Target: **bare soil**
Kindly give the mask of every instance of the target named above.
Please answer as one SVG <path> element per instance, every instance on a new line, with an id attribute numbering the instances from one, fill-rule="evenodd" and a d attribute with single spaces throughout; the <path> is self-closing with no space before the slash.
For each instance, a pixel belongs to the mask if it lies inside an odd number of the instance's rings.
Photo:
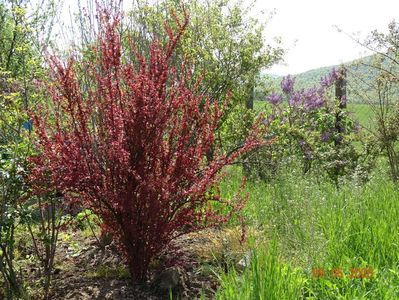
<path id="1" fill-rule="evenodd" d="M 83 237 L 81 232 L 68 233 L 68 240 L 61 238 L 56 256 L 56 266 L 53 279 L 51 299 L 70 300 L 113 299 L 117 300 L 140 299 L 169 299 L 169 291 L 165 289 L 165 282 L 169 282 L 168 273 L 160 271 L 165 268 L 165 261 L 173 263 L 173 274 L 178 274 L 178 283 L 174 288 L 174 294 L 178 294 L 180 299 L 196 299 L 203 295 L 207 299 L 212 299 L 214 294 L 218 287 L 218 279 L 212 270 L 222 270 L 230 263 L 238 260 L 244 250 L 240 243 L 240 231 L 230 229 L 209 229 L 201 232 L 189 234 L 182 236 L 173 243 L 171 248 L 179 248 L 179 252 L 174 251 L 166 252 L 154 263 L 152 276 L 146 284 L 133 284 L 125 267 L 125 263 L 112 242 L 104 247 L 100 248 L 94 237 Z"/>

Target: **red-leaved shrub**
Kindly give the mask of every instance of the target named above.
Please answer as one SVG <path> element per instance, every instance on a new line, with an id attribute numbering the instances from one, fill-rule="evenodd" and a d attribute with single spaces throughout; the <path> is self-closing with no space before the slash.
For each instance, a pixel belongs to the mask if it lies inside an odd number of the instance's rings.
<path id="1" fill-rule="evenodd" d="M 168 65 L 173 56 L 175 48 L 188 22 L 188 16 L 182 22 L 176 18 L 176 32 L 168 28 L 169 39 L 165 46 L 155 41 L 151 47 L 148 60 L 138 54 L 132 56 L 133 46 L 123 47 L 118 29 L 120 19 L 104 12 L 101 19 L 102 25 L 90 60 L 71 58 L 66 62 L 53 57 L 50 60 L 52 82 L 47 86 L 52 100 L 46 108 L 32 114 L 40 154 L 32 159 L 34 167 L 30 178 L 36 194 L 54 189 L 62 193 L 67 201 L 77 201 L 84 207 L 91 209 L 102 218 L 104 227 L 114 235 L 126 258 L 133 280 L 138 281 L 146 279 L 150 260 L 162 251 L 171 240 L 180 234 L 226 220 L 212 208 L 212 200 L 234 208 L 234 204 L 223 200 L 214 192 L 209 192 L 217 180 L 221 169 L 242 154 L 260 145 L 256 129 L 238 151 L 224 155 L 216 151 L 212 162 L 205 159 L 215 140 L 215 131 L 224 109 L 198 92 L 198 85 L 189 88 L 186 79 L 190 76 L 183 65 L 180 70 L 170 69 Z M 84 77 L 76 71 L 78 63 L 81 70 L 85 70 Z"/>

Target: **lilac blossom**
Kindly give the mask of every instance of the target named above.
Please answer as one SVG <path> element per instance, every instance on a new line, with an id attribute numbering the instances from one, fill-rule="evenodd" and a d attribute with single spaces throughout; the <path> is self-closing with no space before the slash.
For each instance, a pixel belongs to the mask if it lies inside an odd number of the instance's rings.
<path id="1" fill-rule="evenodd" d="M 265 99 L 269 102 L 274 105 L 277 105 L 282 102 L 282 95 L 274 92 L 272 93 Z"/>
<path id="2" fill-rule="evenodd" d="M 293 92 L 293 91 L 295 80 L 296 79 L 289 75 L 285 77 L 284 76 L 281 82 L 281 88 L 283 92 L 289 94 Z"/>
<path id="3" fill-rule="evenodd" d="M 303 91 L 303 97 L 305 101 L 304 105 L 305 109 L 310 110 L 318 109 L 319 108 L 323 106 L 325 102 L 324 99 L 323 94 L 323 90 L 314 87 Z"/>
<path id="4" fill-rule="evenodd" d="M 327 88 L 332 86 L 339 77 L 339 73 L 334 67 L 331 72 L 327 75 L 321 78 L 320 83 L 323 88 Z"/>
<path id="5" fill-rule="evenodd" d="M 302 98 L 303 89 L 302 92 L 298 92 L 296 91 L 292 93 L 290 98 L 289 101 L 289 105 L 293 107 L 297 107 L 300 106 L 303 102 L 303 96 Z"/>

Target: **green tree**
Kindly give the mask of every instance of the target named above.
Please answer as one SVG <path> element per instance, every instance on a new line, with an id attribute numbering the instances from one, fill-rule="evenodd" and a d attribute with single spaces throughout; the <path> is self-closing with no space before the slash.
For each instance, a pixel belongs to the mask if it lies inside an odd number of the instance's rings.
<path id="1" fill-rule="evenodd" d="M 230 131 L 226 123 L 237 122 L 246 127 L 251 123 L 252 115 L 245 112 L 245 107 L 252 107 L 250 101 L 253 96 L 254 88 L 256 79 L 262 69 L 269 67 L 278 61 L 283 53 L 281 48 L 266 44 L 264 38 L 265 24 L 256 19 L 249 16 L 253 3 L 246 6 L 241 2 L 226 0 L 197 1 L 191 0 L 183 2 L 172 0 L 165 0 L 155 5 L 150 5 L 146 0 L 139 0 L 129 15 L 130 17 L 129 32 L 134 33 L 134 42 L 143 41 L 148 36 L 160 39 L 165 35 L 161 20 L 166 17 L 169 10 L 181 14 L 184 7 L 190 14 L 190 22 L 186 33 L 178 50 L 192 63 L 193 79 L 202 78 L 205 91 L 213 101 L 223 101 L 226 94 L 230 91 L 232 100 L 227 114 L 220 124 L 223 134 L 219 141 L 228 149 L 241 142 L 244 135 L 238 134 L 236 130 Z M 241 121 L 245 115 L 250 118 L 246 121 Z M 178 65 L 182 62 L 176 59 L 175 64 Z"/>
<path id="2" fill-rule="evenodd" d="M 121 32 L 125 43 L 132 43 L 139 53 L 143 53 L 148 58 L 149 45 L 155 38 L 165 44 L 168 36 L 164 26 L 165 21 L 173 25 L 175 17 L 181 18 L 186 10 L 190 16 L 189 24 L 172 60 L 172 65 L 178 69 L 185 60 L 191 63 L 185 66 L 192 74 L 190 79 L 192 86 L 200 79 L 202 83 L 202 92 L 207 94 L 214 101 L 223 102 L 228 93 L 231 98 L 227 113 L 219 124 L 218 137 L 218 144 L 228 151 L 238 146 L 243 140 L 248 126 L 252 123 L 254 114 L 246 112 L 246 107 L 251 107 L 255 84 L 261 70 L 269 67 L 281 59 L 283 52 L 282 48 L 277 43 L 273 46 L 265 42 L 265 23 L 249 16 L 254 3 L 246 5 L 239 1 L 227 0 L 189 0 L 185 1 L 169 0 L 154 1 L 144 0 L 137 0 L 123 18 L 124 28 Z M 81 35 L 80 39 L 83 47 L 93 42 L 91 33 L 96 31 L 92 23 L 85 22 L 82 14 L 78 16 Z M 113 1 L 107 1 L 107 8 L 112 4 L 116 6 Z"/>
<path id="3" fill-rule="evenodd" d="M 371 58 L 359 62 L 359 64 L 368 68 L 369 72 L 356 73 L 356 77 L 360 84 L 358 85 L 357 94 L 363 98 L 366 103 L 370 104 L 374 113 L 377 125 L 373 131 L 376 141 L 380 146 L 387 159 L 389 165 L 391 177 L 394 181 L 399 182 L 399 102 L 398 98 L 399 92 L 399 23 L 394 21 L 389 24 L 387 33 L 383 33 L 376 31 L 371 32 L 365 41 L 355 40 L 360 44 L 375 53 Z"/>
<path id="4" fill-rule="evenodd" d="M 23 0 L 0 0 L 0 141 L 0 270 L 5 286 L 5 291 L 0 291 L 0 296 L 9 299 L 20 298 L 23 293 L 22 279 L 16 275 L 20 273 L 16 270 L 14 253 L 16 245 L 15 236 L 15 231 L 22 221 L 21 214 L 23 210 L 21 204 L 25 202 L 29 189 L 24 180 L 27 170 L 27 158 L 32 150 L 29 140 L 29 135 L 32 128 L 28 113 L 41 98 L 36 90 L 35 79 L 43 78 L 43 61 L 41 57 L 39 40 L 51 31 L 42 29 L 51 20 L 54 11 L 45 8 L 54 7 L 54 1 L 45 1 L 41 3 L 42 7 L 36 6 L 31 1 Z"/>

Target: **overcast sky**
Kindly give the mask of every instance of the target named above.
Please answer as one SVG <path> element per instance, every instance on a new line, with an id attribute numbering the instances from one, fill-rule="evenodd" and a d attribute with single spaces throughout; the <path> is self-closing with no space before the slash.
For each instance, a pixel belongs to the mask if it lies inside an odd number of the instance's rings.
<path id="1" fill-rule="evenodd" d="M 334 25 L 338 26 L 347 34 L 359 34 L 363 36 L 375 29 L 385 32 L 389 22 L 395 19 L 399 23 L 399 0 L 335 0 L 331 1 L 321 0 L 259 0 L 255 11 L 267 10 L 266 11 L 276 10 L 275 14 L 267 27 L 267 36 L 279 36 L 283 39 L 285 47 L 290 49 L 285 56 L 285 64 L 274 66 L 268 73 L 283 75 L 288 74 L 294 74 L 323 66 L 327 66 L 342 63 L 366 55 L 365 50 L 352 41 L 346 34 L 338 32 Z"/>
<path id="2" fill-rule="evenodd" d="M 386 31 L 388 23 L 395 19 L 399 22 L 399 0 L 274 0 L 259 0 L 251 13 L 260 18 L 264 18 L 274 11 L 274 15 L 266 27 L 266 37 L 270 38 L 276 36 L 282 37 L 283 45 L 288 51 L 284 57 L 284 63 L 275 66 L 266 73 L 281 75 L 294 74 L 315 68 L 343 63 L 369 54 L 348 37 L 347 34 L 359 34 L 364 37 L 372 30 Z M 63 17 L 69 19 L 68 8 L 76 9 L 77 0 L 65 0 Z M 130 6 L 129 2 L 134 0 L 124 0 L 125 8 Z M 335 26 L 341 28 L 344 33 L 340 33 Z M 249 3 L 253 0 L 244 0 L 244 3 Z M 261 14 L 262 10 L 266 14 Z"/>

